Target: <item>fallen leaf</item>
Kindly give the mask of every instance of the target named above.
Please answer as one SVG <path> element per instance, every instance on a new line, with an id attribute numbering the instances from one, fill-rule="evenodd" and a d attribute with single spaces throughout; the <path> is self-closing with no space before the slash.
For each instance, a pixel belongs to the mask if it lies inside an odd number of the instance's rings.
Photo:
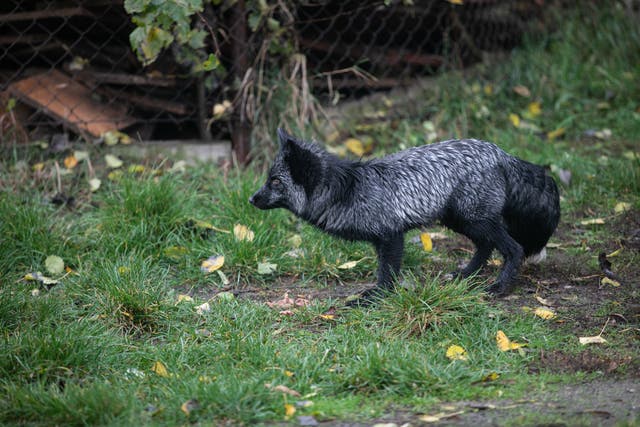
<path id="1" fill-rule="evenodd" d="M 429 252 L 431 252 L 433 248 L 432 240 L 430 235 L 426 232 L 422 232 L 420 235 L 420 238 L 424 251 Z"/>
<path id="2" fill-rule="evenodd" d="M 225 259 L 223 255 L 214 255 L 202 262 L 201 267 L 201 271 L 207 274 L 211 273 L 217 270 L 223 266 Z"/>
<path id="3" fill-rule="evenodd" d="M 65 168 L 69 169 L 73 169 L 78 163 L 78 161 L 74 155 L 70 155 L 65 158 L 64 161 Z"/>
<path id="4" fill-rule="evenodd" d="M 214 120 L 215 119 L 219 119 L 220 118 L 224 115 L 231 110 L 232 105 L 230 101 L 229 100 L 225 100 L 221 103 L 215 104 L 212 111 Z"/>
<path id="5" fill-rule="evenodd" d="M 38 297 L 40 293 L 40 290 L 37 288 L 35 288 L 31 290 L 31 295 L 34 297 Z"/>
<path id="6" fill-rule="evenodd" d="M 56 275 L 62 274 L 64 271 L 64 262 L 62 258 L 58 256 L 54 255 L 49 255 L 45 260 L 45 267 L 47 271 L 51 274 Z"/>
<path id="7" fill-rule="evenodd" d="M 513 126 L 517 128 L 520 127 L 520 123 L 521 123 L 520 117 L 516 114 L 515 113 L 511 113 L 510 115 L 509 113 L 509 119 L 513 125 Z"/>
<path id="8" fill-rule="evenodd" d="M 207 302 L 204 303 L 196 307 L 196 313 L 200 315 L 202 315 L 210 312 L 211 310 L 210 304 Z"/>
<path id="9" fill-rule="evenodd" d="M 176 304 L 183 302 L 193 302 L 194 300 L 191 296 L 183 294 L 179 294 L 177 299 L 177 303 Z"/>
<path id="10" fill-rule="evenodd" d="M 97 178 L 93 178 L 88 181 L 89 183 L 90 190 L 91 192 L 95 192 L 100 188 L 101 184 L 101 180 Z"/>
<path id="11" fill-rule="evenodd" d="M 540 116 L 542 112 L 541 105 L 540 103 L 536 101 L 537 102 L 532 102 L 528 105 L 527 110 L 529 117 L 534 118 Z"/>
<path id="12" fill-rule="evenodd" d="M 506 335 L 502 330 L 498 330 L 496 336 L 496 342 L 499 350 L 505 352 L 505 351 L 514 350 L 527 345 L 516 342 L 512 342 Z"/>
<path id="13" fill-rule="evenodd" d="M 285 411 L 285 417 L 288 418 L 289 418 L 295 414 L 296 410 L 295 406 L 292 404 L 288 404 L 288 403 L 284 405 Z"/>
<path id="14" fill-rule="evenodd" d="M 265 275 L 270 274 L 276 271 L 277 268 L 277 264 L 273 263 L 269 263 L 265 262 L 266 263 L 258 263 L 257 272 L 257 273 L 261 275 Z"/>
<path id="15" fill-rule="evenodd" d="M 246 225 L 236 224 L 233 229 L 234 237 L 235 235 L 236 240 L 241 241 L 245 241 L 252 242 L 255 236 L 254 232 L 250 230 Z"/>
<path id="16" fill-rule="evenodd" d="M 188 416 L 190 415 L 192 411 L 199 409 L 200 405 L 198 400 L 196 399 L 190 399 L 188 400 L 182 404 L 180 408 L 183 413 Z"/>
<path id="17" fill-rule="evenodd" d="M 549 320 L 554 318 L 556 316 L 555 312 L 547 308 L 539 307 L 534 310 L 534 315 L 535 315 L 545 320 Z"/>
<path id="18" fill-rule="evenodd" d="M 109 168 L 114 169 L 120 168 L 123 164 L 123 161 L 116 156 L 111 154 L 108 154 L 104 156 L 104 158 L 106 163 Z"/>
<path id="19" fill-rule="evenodd" d="M 41 274 L 43 273 L 39 272 L 35 272 L 33 273 L 28 273 L 24 276 L 24 280 L 29 281 L 34 281 L 46 286 L 50 286 L 55 285 L 59 283 L 59 281 L 48 277 Z"/>
<path id="20" fill-rule="evenodd" d="M 43 170 L 45 165 L 44 162 L 37 162 L 39 163 L 35 163 L 32 167 L 32 170 L 38 172 L 42 171 Z"/>
<path id="21" fill-rule="evenodd" d="M 593 219 L 589 219 L 580 221 L 580 225 L 601 225 L 605 224 L 605 220 L 602 218 L 591 218 Z"/>
<path id="22" fill-rule="evenodd" d="M 610 285 L 615 287 L 619 287 L 621 285 L 619 281 L 612 279 L 608 277 L 605 277 L 601 279 L 601 284 L 604 285 Z"/>
<path id="23" fill-rule="evenodd" d="M 523 97 L 529 97 L 531 96 L 531 92 L 530 91 L 526 86 L 521 85 L 517 85 L 513 87 L 513 91 L 517 94 Z"/>
<path id="24" fill-rule="evenodd" d="M 623 249 L 622 247 L 607 255 L 606 256 L 607 258 L 611 257 L 615 257 L 619 255 L 622 251 Z"/>
<path id="25" fill-rule="evenodd" d="M 560 127 L 552 131 L 547 132 L 546 136 L 548 140 L 554 140 L 564 135 L 566 131 L 565 127 Z"/>
<path id="26" fill-rule="evenodd" d="M 159 361 L 156 361 L 153 365 L 151 369 L 151 371 L 162 377 L 166 378 L 170 377 L 170 375 L 167 369 L 163 363 Z"/>
<path id="27" fill-rule="evenodd" d="M 579 340 L 580 344 L 584 345 L 591 344 L 600 344 L 607 343 L 607 341 L 599 335 L 598 336 L 584 337 L 579 337 Z"/>
<path id="28" fill-rule="evenodd" d="M 360 261 L 349 261 L 337 266 L 338 269 L 351 269 L 355 267 L 359 262 Z"/>
<path id="29" fill-rule="evenodd" d="M 131 174 L 139 174 L 143 173 L 146 169 L 144 165 L 136 164 L 138 165 L 130 165 L 127 170 Z"/>
<path id="30" fill-rule="evenodd" d="M 272 386 L 271 384 L 265 384 L 265 387 L 272 391 L 280 392 L 286 394 L 296 397 L 301 397 L 301 395 L 298 391 L 288 388 L 287 386 L 281 385 Z"/>
<path id="31" fill-rule="evenodd" d="M 168 247 L 163 250 L 163 254 L 167 257 L 174 260 L 178 260 L 185 256 L 189 251 L 186 247 L 180 246 L 171 246 L 169 247 Z"/>
<path id="32" fill-rule="evenodd" d="M 289 296 L 287 291 L 282 298 L 278 300 L 271 302 L 266 302 L 267 306 L 271 308 L 280 309 L 287 309 L 297 307 L 304 307 L 310 304 L 310 301 L 307 299 L 302 297 L 298 297 L 294 299 Z"/>
<path id="33" fill-rule="evenodd" d="M 463 0 L 447 0 L 449 3 L 457 5 L 463 5 Z"/>
<path id="34" fill-rule="evenodd" d="M 75 150 L 73 155 L 77 160 L 78 162 L 83 161 L 85 161 L 89 159 L 89 154 L 87 151 Z"/>
<path id="35" fill-rule="evenodd" d="M 495 372 L 491 372 L 483 377 L 482 377 L 481 381 L 484 382 L 494 381 L 498 379 L 500 376 L 501 375 Z"/>
<path id="36" fill-rule="evenodd" d="M 348 138 L 344 143 L 344 144 L 349 151 L 359 157 L 362 157 L 365 153 L 366 151 L 363 143 L 359 139 L 353 138 Z"/>
<path id="37" fill-rule="evenodd" d="M 466 351 L 463 347 L 456 345 L 450 345 L 446 351 L 446 357 L 450 359 L 451 360 L 461 360 L 465 361 L 468 360 L 466 353 Z"/>
<path id="38" fill-rule="evenodd" d="M 299 248 L 301 246 L 302 242 L 302 238 L 299 234 L 295 234 L 288 239 L 290 245 L 295 248 Z"/>
<path id="39" fill-rule="evenodd" d="M 615 205 L 614 210 L 617 213 L 621 213 L 630 210 L 632 206 L 631 203 L 625 202 L 620 202 Z"/>
<path id="40" fill-rule="evenodd" d="M 227 291 L 217 293 L 214 297 L 214 299 L 226 302 L 229 302 L 235 300 L 235 296 L 233 292 Z"/>

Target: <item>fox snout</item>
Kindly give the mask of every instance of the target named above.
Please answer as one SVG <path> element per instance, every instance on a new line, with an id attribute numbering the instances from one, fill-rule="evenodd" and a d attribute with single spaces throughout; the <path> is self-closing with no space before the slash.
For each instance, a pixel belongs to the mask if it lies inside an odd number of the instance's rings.
<path id="1" fill-rule="evenodd" d="M 269 202 L 269 198 L 266 194 L 264 187 L 260 189 L 249 198 L 249 203 L 260 209 L 269 209 L 272 207 Z"/>

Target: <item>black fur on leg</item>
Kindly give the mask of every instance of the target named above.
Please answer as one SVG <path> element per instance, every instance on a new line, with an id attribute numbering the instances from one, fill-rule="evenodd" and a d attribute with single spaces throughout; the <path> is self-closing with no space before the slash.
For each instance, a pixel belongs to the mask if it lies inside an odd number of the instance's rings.
<path id="1" fill-rule="evenodd" d="M 365 291 L 355 300 L 347 304 L 349 306 L 367 306 L 379 299 L 383 298 L 388 291 L 393 289 L 395 281 L 398 277 L 402 261 L 404 248 L 404 238 L 402 233 L 391 235 L 379 240 L 375 241 L 374 244 L 378 257 L 378 261 L 377 282 L 376 286 Z"/>
<path id="2" fill-rule="evenodd" d="M 399 233 L 374 242 L 378 258 L 377 287 L 383 289 L 389 289 L 393 287 L 394 281 L 397 277 L 400 271 L 403 256 L 404 244 L 403 234 Z"/>
<path id="3" fill-rule="evenodd" d="M 495 283 L 487 290 L 491 293 L 497 296 L 503 296 L 509 294 L 513 287 L 515 278 L 524 257 L 524 251 L 521 245 L 514 240 L 507 232 L 504 226 L 497 228 L 494 236 L 497 249 L 504 258 L 504 264 Z"/>

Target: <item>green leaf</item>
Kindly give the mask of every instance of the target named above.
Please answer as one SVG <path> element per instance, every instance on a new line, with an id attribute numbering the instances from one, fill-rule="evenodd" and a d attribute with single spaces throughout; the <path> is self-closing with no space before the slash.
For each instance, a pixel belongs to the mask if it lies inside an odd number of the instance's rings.
<path id="1" fill-rule="evenodd" d="M 50 274 L 57 275 L 64 273 L 64 262 L 62 258 L 56 255 L 49 255 L 45 260 L 45 265 L 46 269 Z"/>
<path id="2" fill-rule="evenodd" d="M 217 69 L 220 64 L 220 62 L 218 58 L 213 54 L 209 54 L 209 56 L 207 60 L 202 63 L 202 69 L 205 71 L 211 71 Z"/>

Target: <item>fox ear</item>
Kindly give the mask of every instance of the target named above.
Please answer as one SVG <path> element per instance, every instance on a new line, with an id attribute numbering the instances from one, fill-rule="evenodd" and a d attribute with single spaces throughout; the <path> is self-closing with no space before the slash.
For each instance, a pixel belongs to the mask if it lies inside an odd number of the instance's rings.
<path id="1" fill-rule="evenodd" d="M 290 172 L 293 181 L 303 186 L 309 197 L 320 181 L 322 174 L 322 164 L 320 156 L 303 146 L 298 144 L 296 140 L 289 136 L 287 140 L 282 143 L 282 147 L 284 155 L 284 159 Z"/>
<path id="2" fill-rule="evenodd" d="M 282 146 L 289 141 L 293 139 L 293 137 L 287 133 L 285 129 L 278 127 L 277 132 L 278 138 L 281 145 Z"/>

